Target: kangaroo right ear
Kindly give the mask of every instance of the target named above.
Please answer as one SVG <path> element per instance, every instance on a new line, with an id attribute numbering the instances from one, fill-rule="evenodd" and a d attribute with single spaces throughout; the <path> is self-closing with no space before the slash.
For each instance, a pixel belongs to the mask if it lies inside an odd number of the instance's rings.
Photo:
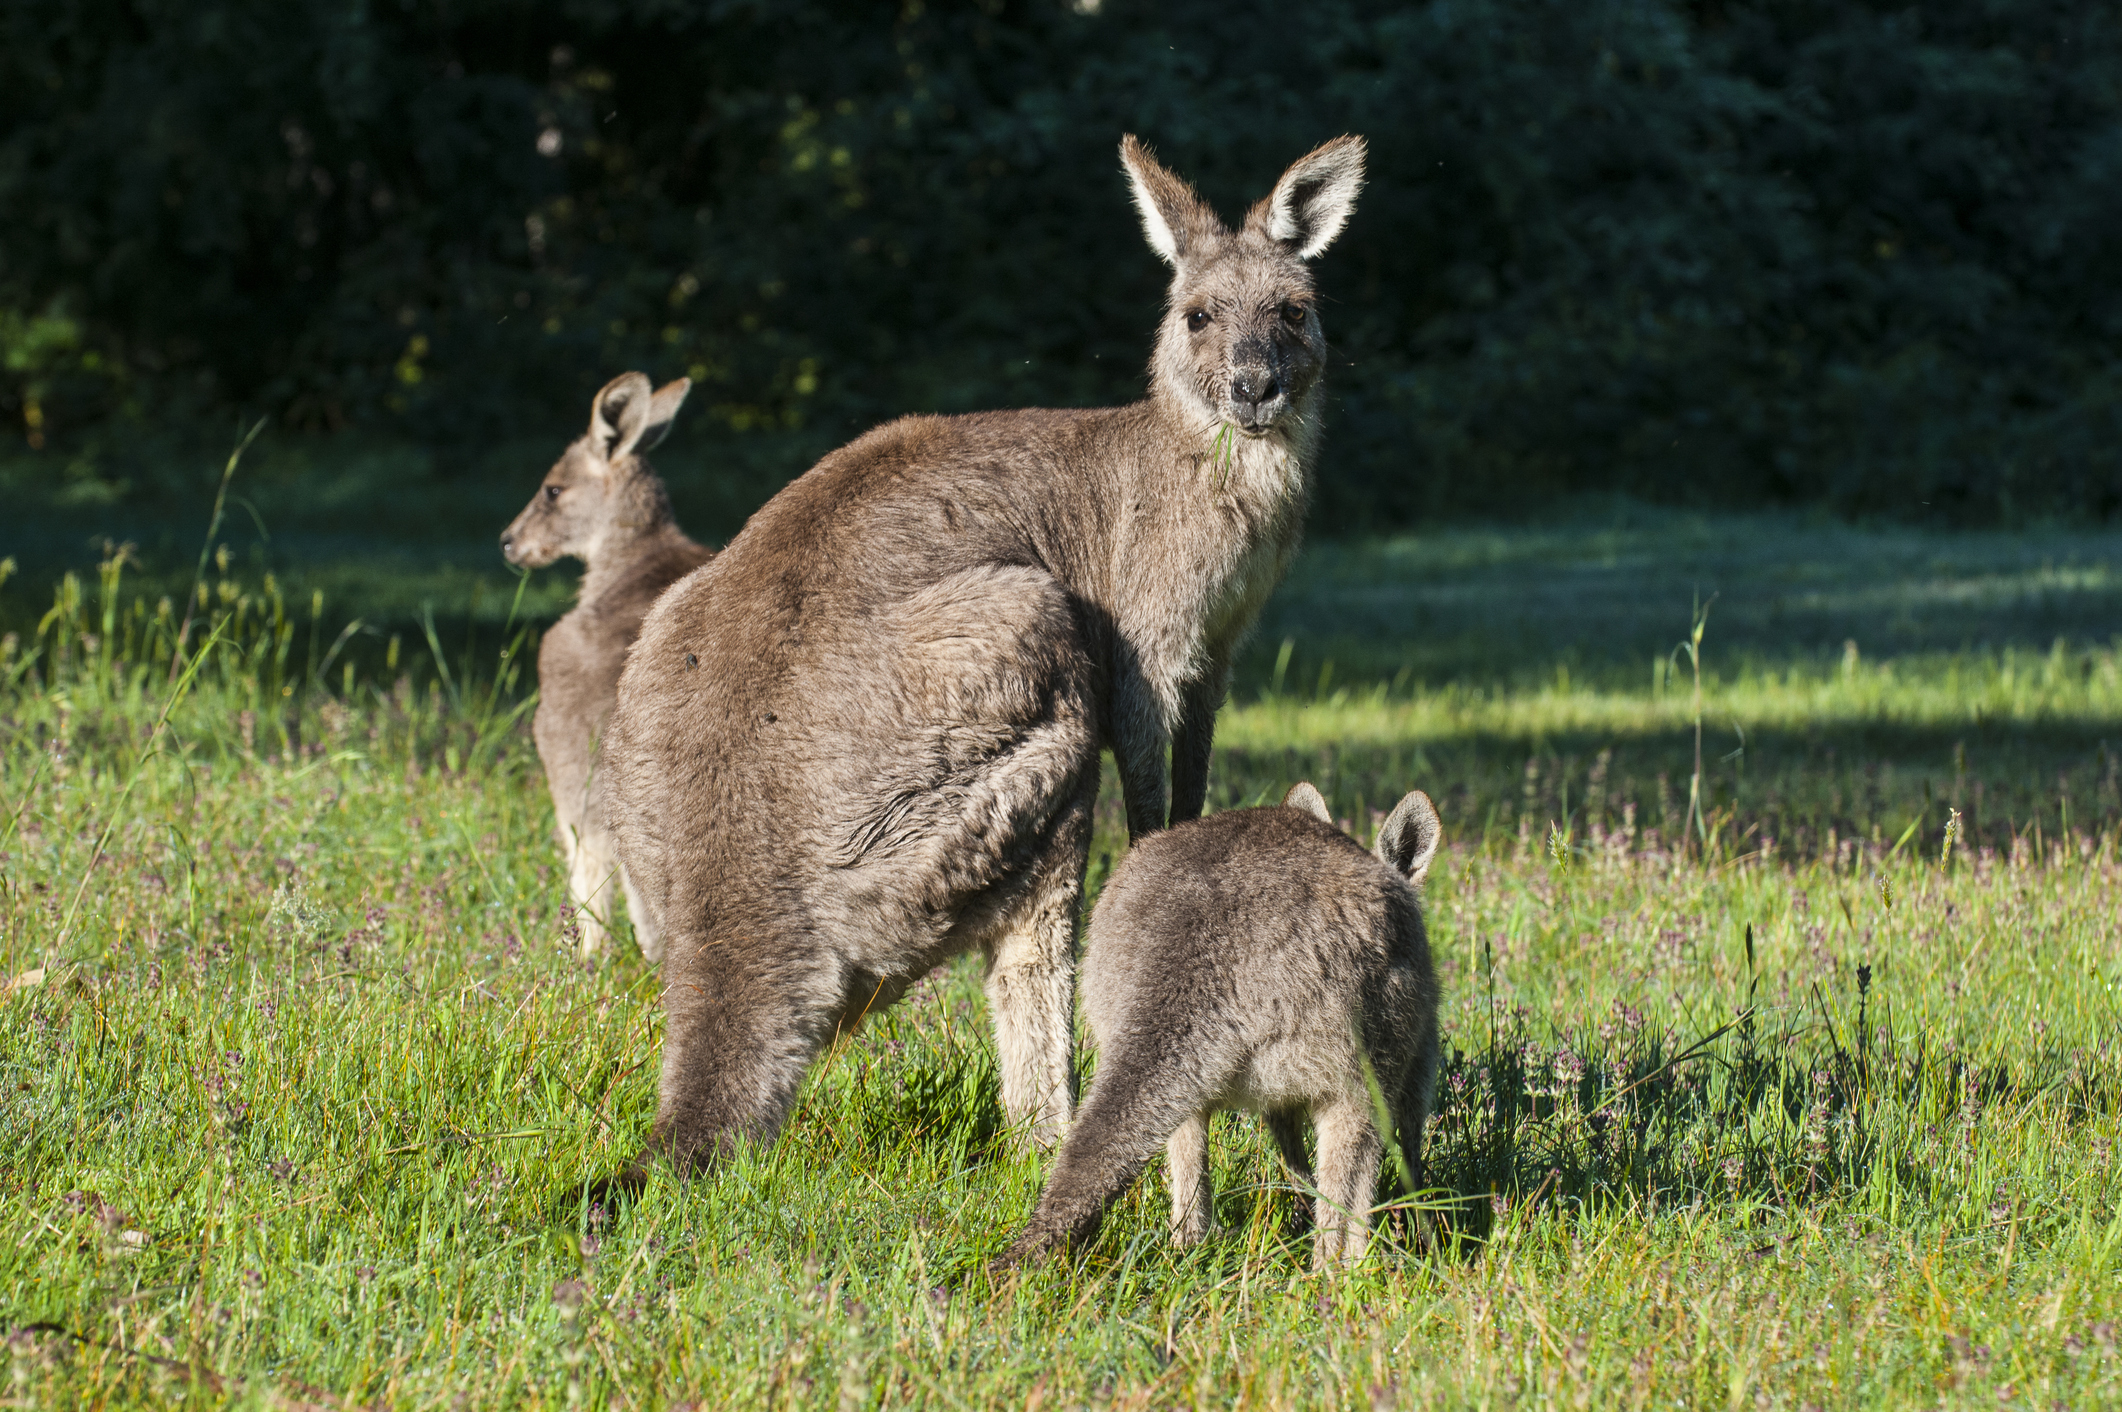
<path id="1" fill-rule="evenodd" d="M 643 452 L 653 449 L 666 437 L 682 404 L 689 392 L 692 384 L 689 378 L 681 377 L 656 390 L 649 404 L 647 424 L 634 449 Z"/>
<path id="2" fill-rule="evenodd" d="M 1362 188 L 1366 147 L 1362 137 L 1344 136 L 1328 142 L 1291 165 L 1250 220 L 1260 220 L 1269 236 L 1292 250 L 1300 259 L 1309 260 L 1323 252 L 1345 225 L 1353 211 L 1357 194 Z"/>
<path id="3" fill-rule="evenodd" d="M 1307 813 L 1332 826 L 1333 819 L 1329 808 L 1320 791 L 1309 782 L 1300 782 L 1287 791 L 1281 807 L 1296 809 Z"/>
<path id="4" fill-rule="evenodd" d="M 1149 243 L 1164 261 L 1178 267 L 1205 241 L 1226 232 L 1220 220 L 1184 181 L 1159 164 L 1133 133 L 1123 137 L 1120 154 Z"/>
<path id="5" fill-rule="evenodd" d="M 590 438 L 606 461 L 616 460 L 632 451 L 649 427 L 654 394 L 649 379 L 641 372 L 629 372 L 611 381 L 593 399 Z"/>
<path id="6" fill-rule="evenodd" d="M 1375 856 L 1419 886 L 1423 881 L 1441 841 L 1441 823 L 1433 804 L 1424 792 L 1417 790 L 1406 794 L 1379 828 L 1374 848 Z"/>

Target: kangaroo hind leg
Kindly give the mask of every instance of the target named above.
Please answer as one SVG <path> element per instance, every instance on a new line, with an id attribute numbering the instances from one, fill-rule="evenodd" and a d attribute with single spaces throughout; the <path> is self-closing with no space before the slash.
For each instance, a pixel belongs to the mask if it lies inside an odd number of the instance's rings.
<path id="1" fill-rule="evenodd" d="M 653 912 L 643 889 L 638 888 L 629 872 L 622 866 L 619 873 L 619 882 L 627 903 L 628 912 L 637 944 L 644 958 L 652 964 L 660 964 L 665 953 L 660 923 Z"/>
<path id="2" fill-rule="evenodd" d="M 1185 1247 L 1205 1239 L 1216 1227 L 1213 1205 L 1213 1192 L 1207 1153 L 1208 1112 L 1198 1112 L 1187 1118 L 1173 1133 L 1167 1143 L 1171 1204 L 1171 1229 L 1174 1246 Z"/>
<path id="3" fill-rule="evenodd" d="M 1158 1053 L 1121 1048 L 1102 1056 L 1098 1078 L 1059 1154 L 1032 1219 L 1000 1261 L 1006 1265 L 1035 1259 L 1059 1248 L 1081 1250 L 1096 1238 L 1106 1206 L 1135 1180 L 1154 1151 L 1203 1108 L 1203 1097 L 1176 1065 L 1163 1061 Z"/>
<path id="4" fill-rule="evenodd" d="M 667 1023 L 653 1143 L 670 1156 L 682 1175 L 707 1169 L 745 1139 L 765 1140 L 775 1135 L 792 1108 L 804 1073 L 836 1029 L 846 1002 L 846 976 L 830 958 L 807 956 L 795 945 L 772 955 L 759 955 L 683 929 L 672 932 L 673 961 L 666 990 Z"/>
<path id="5" fill-rule="evenodd" d="M 1073 601 L 1050 574 L 1024 566 L 987 566 L 958 573 L 909 596 L 892 610 L 897 649 L 885 695 L 904 709 L 904 745 L 866 771 L 857 794 L 862 802 L 842 827 L 834 862 L 858 874 L 870 906 L 903 914 L 914 931 L 950 916 L 950 946 L 977 946 L 986 953 L 1005 1111 L 1043 1144 L 1057 1143 L 1070 1118 L 1075 927 L 1098 775 L 1092 663 Z"/>
<path id="6" fill-rule="evenodd" d="M 1084 771 L 1071 798 L 1050 827 L 1043 854 L 1016 910 L 1004 920 L 992 945 L 986 988 L 997 1039 L 1004 1110 L 1013 1123 L 1029 1123 L 1032 1139 L 1043 1148 L 1059 1144 L 1067 1129 L 1075 1096 L 1071 1052 L 1074 1009 L 1074 956 L 1076 923 L 1097 784 L 1096 773 Z"/>
<path id="7" fill-rule="evenodd" d="M 615 879 L 620 867 L 610 836 L 594 829 L 582 828 L 571 831 L 569 852 L 570 898 L 581 933 L 580 949 L 585 956 L 601 955 L 608 946 L 614 899 L 620 890 Z"/>
<path id="8" fill-rule="evenodd" d="M 1339 1100 L 1315 1113 L 1319 1194 L 1314 1242 L 1314 1269 L 1325 1269 L 1338 1264 L 1353 1264 L 1368 1247 L 1371 1208 L 1383 1146 L 1365 1094 Z"/>

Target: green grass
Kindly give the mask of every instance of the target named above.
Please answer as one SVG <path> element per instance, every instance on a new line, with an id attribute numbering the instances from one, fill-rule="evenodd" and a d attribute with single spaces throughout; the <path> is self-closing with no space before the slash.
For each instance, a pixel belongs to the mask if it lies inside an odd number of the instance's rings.
<path id="1" fill-rule="evenodd" d="M 500 574 L 474 642 L 402 627 L 397 660 L 329 654 L 367 570 L 312 563 L 350 583 L 311 620 L 297 567 L 245 558 L 209 575 L 197 673 L 171 672 L 164 582 L 81 581 L 40 631 L 20 581 L 0 696 L 1 985 L 0 1308 L 13 1404 L 929 1406 L 2080 1406 L 2122 1399 L 2117 900 L 2122 873 L 2122 688 L 2113 636 L 2117 536 L 1939 536 L 1629 512 L 1618 521 L 1314 548 L 1276 602 L 1222 724 L 1213 785 L 1222 808 L 1313 778 L 1359 833 L 1412 784 L 1438 797 L 1451 841 L 1428 899 L 1452 1055 L 1431 1143 L 1441 1246 L 1425 1255 L 1391 1235 L 1355 1273 L 1315 1277 L 1270 1148 L 1249 1118 L 1219 1118 L 1212 1143 L 1224 1236 L 1184 1256 L 1162 1243 L 1165 1194 L 1155 1168 L 1082 1261 L 993 1284 L 982 1268 L 1030 1211 L 1044 1168 L 1003 1129 L 976 967 L 950 966 L 820 1064 L 782 1138 L 688 1188 L 663 1173 L 615 1223 L 584 1214 L 579 1187 L 635 1151 L 652 1113 L 660 1021 L 655 976 L 634 957 L 574 958 L 542 778 L 522 726 L 525 605 Z M 1708 597 L 1705 820 L 1687 827 L 1693 700 L 1664 668 L 1696 590 Z M 1124 845 L 1109 789 L 1091 867 L 1094 886 Z"/>

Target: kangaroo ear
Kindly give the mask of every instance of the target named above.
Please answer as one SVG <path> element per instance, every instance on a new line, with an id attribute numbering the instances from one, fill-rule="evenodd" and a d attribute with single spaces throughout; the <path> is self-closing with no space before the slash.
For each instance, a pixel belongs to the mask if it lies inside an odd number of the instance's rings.
<path id="1" fill-rule="evenodd" d="M 648 427 L 653 397 L 652 386 L 648 378 L 640 372 L 629 372 L 609 382 L 594 398 L 589 435 L 595 447 L 606 461 L 616 460 L 632 451 Z"/>
<path id="2" fill-rule="evenodd" d="M 1353 212 L 1356 197 L 1362 186 L 1366 146 L 1361 136 L 1343 136 L 1324 144 L 1292 165 L 1282 176 L 1271 194 L 1248 215 L 1248 226 L 1285 245 L 1299 258 L 1308 260 L 1322 253 L 1340 232 Z"/>
<path id="3" fill-rule="evenodd" d="M 1178 267 L 1206 241 L 1227 231 L 1211 209 L 1199 199 L 1190 186 L 1156 161 L 1132 133 L 1124 137 L 1119 151 L 1148 240 L 1161 259 Z"/>
<path id="4" fill-rule="evenodd" d="M 1330 810 L 1320 791 L 1309 782 L 1300 782 L 1287 791 L 1281 807 L 1296 809 L 1305 812 L 1330 825 L 1334 822 Z"/>
<path id="5" fill-rule="evenodd" d="M 642 453 L 652 449 L 666 437 L 682 404 L 689 392 L 692 384 L 689 378 L 681 377 L 656 390 L 648 405 L 647 423 L 634 449 Z"/>
<path id="6" fill-rule="evenodd" d="M 1406 795 L 1381 825 L 1375 842 L 1374 853 L 1384 863 L 1407 876 L 1418 886 L 1422 883 L 1441 841 L 1441 823 L 1432 802 L 1426 794 L 1418 790 Z"/>

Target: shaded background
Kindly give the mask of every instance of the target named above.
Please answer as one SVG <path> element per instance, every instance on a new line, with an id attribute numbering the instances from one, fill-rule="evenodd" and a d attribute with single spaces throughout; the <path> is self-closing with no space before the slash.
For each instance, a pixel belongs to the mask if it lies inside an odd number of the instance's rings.
<path id="1" fill-rule="evenodd" d="M 1319 267 L 1338 361 L 1317 531 L 1370 530 L 1592 490 L 1716 507 L 1804 504 L 1846 513 L 1978 524 L 2113 514 L 2122 503 L 2122 6 L 2025 0 L 1897 4 L 1516 0 L 1288 5 L 991 0 L 962 4 L 624 0 L 22 0 L 0 11 L 0 477 L 17 504 L 92 507 L 112 522 L 196 499 L 240 417 L 271 418 L 258 460 L 352 514 L 415 488 L 446 519 L 455 489 L 501 476 L 519 500 L 604 379 L 629 366 L 700 382 L 674 450 L 681 508 L 703 533 L 720 536 L 821 450 L 902 411 L 1102 402 L 1138 396 L 1164 271 L 1142 243 L 1114 157 L 1121 131 L 1138 131 L 1232 217 L 1293 157 L 1342 130 L 1369 137 L 1372 179 L 1352 227 Z"/>

